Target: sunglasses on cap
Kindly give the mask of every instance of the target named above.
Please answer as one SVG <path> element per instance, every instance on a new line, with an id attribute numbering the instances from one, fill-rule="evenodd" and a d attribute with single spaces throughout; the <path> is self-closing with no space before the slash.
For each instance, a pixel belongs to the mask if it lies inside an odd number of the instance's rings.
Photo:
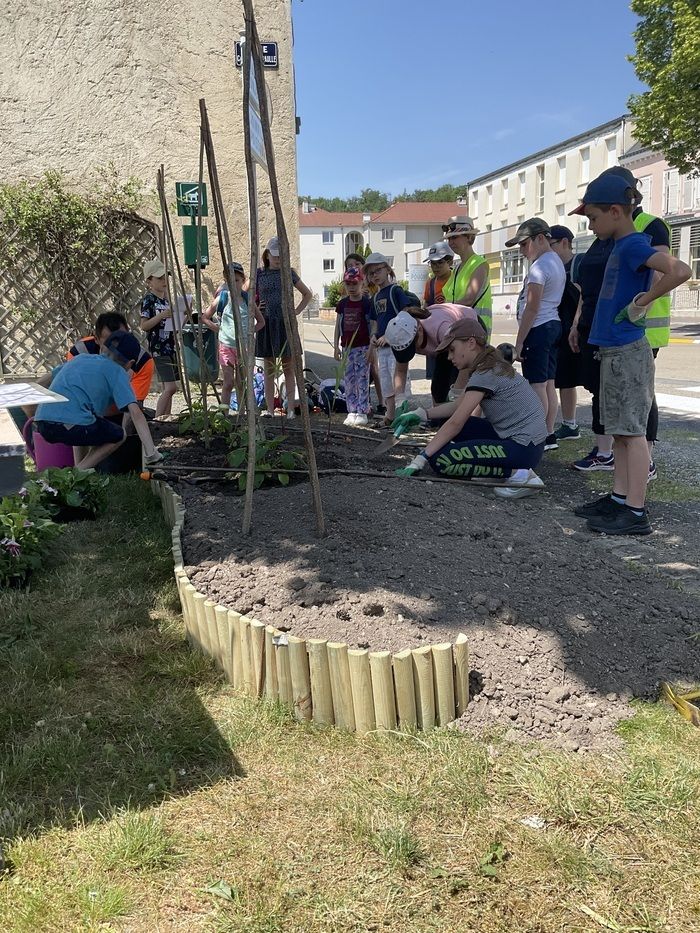
<path id="1" fill-rule="evenodd" d="M 475 233 L 474 229 L 464 225 L 466 224 L 455 222 L 449 222 L 451 223 L 441 225 L 443 233 L 453 232 L 458 231 L 465 235 Z"/>

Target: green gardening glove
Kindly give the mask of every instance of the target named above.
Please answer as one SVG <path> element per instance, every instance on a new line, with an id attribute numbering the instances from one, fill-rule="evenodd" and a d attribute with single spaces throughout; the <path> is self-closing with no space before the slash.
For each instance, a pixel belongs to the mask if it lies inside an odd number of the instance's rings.
<path id="1" fill-rule="evenodd" d="M 404 402 L 397 411 L 397 414 L 392 422 L 392 426 L 395 436 L 399 436 L 411 428 L 416 427 L 427 422 L 427 412 L 422 408 L 418 408 L 412 411 L 400 411 L 408 403 Z"/>
<path id="2" fill-rule="evenodd" d="M 410 478 L 422 472 L 428 464 L 427 458 L 422 454 L 418 454 L 406 467 L 396 470 L 395 475 L 405 478 Z"/>

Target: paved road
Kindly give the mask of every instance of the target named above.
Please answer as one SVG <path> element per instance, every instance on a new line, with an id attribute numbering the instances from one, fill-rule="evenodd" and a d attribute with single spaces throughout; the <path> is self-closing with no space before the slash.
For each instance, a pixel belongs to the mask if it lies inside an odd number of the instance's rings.
<path id="1" fill-rule="evenodd" d="M 677 316 L 674 321 L 670 347 L 662 349 L 657 360 L 656 378 L 657 400 L 660 408 L 666 411 L 700 417 L 700 317 L 685 317 Z M 307 366 L 311 368 L 322 378 L 333 377 L 335 372 L 332 350 L 333 323 L 312 320 L 304 322 L 304 342 Z M 516 325 L 513 317 L 496 316 L 493 339 L 495 344 L 507 341 L 512 343 L 516 333 Z M 416 394 L 428 393 L 428 384 L 424 379 L 424 363 L 422 357 L 412 362 L 410 369 Z M 581 404 L 585 405 L 591 397 L 581 388 Z"/>

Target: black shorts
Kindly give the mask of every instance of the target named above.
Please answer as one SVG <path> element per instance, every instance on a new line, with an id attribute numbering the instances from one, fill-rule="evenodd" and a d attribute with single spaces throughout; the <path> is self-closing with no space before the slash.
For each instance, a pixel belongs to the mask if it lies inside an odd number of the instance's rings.
<path id="1" fill-rule="evenodd" d="M 161 382 L 166 383 L 178 382 L 179 376 L 177 365 L 175 360 L 169 357 L 161 356 L 155 356 L 154 361 L 156 372 Z"/>
<path id="2" fill-rule="evenodd" d="M 559 347 L 555 380 L 555 388 L 560 389 L 565 389 L 577 387 L 583 385 L 581 371 L 581 353 L 573 353 L 568 341 L 569 329 L 562 331 L 562 336 Z"/>
<path id="3" fill-rule="evenodd" d="M 83 447 L 96 447 L 120 442 L 124 440 L 125 434 L 122 426 L 102 417 L 98 417 L 92 424 L 67 426 L 61 423 L 46 421 L 34 421 L 34 427 L 46 442 L 53 444 L 59 443 L 70 446 Z"/>
<path id="4" fill-rule="evenodd" d="M 597 356 L 599 347 L 591 345 L 588 341 L 590 333 L 590 328 L 579 328 L 579 343 L 580 349 L 579 372 L 581 379 L 581 385 L 585 387 L 590 393 L 597 396 L 599 392 L 600 380 L 600 360 Z"/>

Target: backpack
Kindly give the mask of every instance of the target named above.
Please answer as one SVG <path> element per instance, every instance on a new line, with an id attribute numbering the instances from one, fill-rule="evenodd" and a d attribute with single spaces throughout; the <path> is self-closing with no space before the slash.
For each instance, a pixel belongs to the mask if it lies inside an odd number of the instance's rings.
<path id="1" fill-rule="evenodd" d="M 394 290 L 399 289 L 404 292 L 405 296 L 409 299 L 409 305 L 406 307 L 417 307 L 422 308 L 422 302 L 415 293 L 404 289 L 400 286 L 394 283 L 391 287 L 389 294 L 389 300 L 394 312 L 395 317 L 401 309 L 398 307 L 394 299 Z"/>

